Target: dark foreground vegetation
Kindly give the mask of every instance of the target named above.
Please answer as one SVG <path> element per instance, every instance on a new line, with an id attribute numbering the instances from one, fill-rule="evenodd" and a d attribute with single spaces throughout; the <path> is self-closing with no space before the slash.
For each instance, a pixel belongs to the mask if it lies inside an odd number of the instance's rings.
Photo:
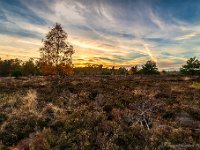
<path id="1" fill-rule="evenodd" d="M 34 150 L 63 149 L 94 149 L 120 150 L 169 149 L 200 149 L 200 78 L 197 76 L 190 77 L 134 76 L 114 76 L 106 77 L 98 76 L 94 77 L 86 76 L 72 76 L 57 80 L 55 77 L 25 77 L 17 79 L 9 77 L 5 78 L 0 78 L 0 149 L 13 149 L 17 150 L 28 149 Z"/>

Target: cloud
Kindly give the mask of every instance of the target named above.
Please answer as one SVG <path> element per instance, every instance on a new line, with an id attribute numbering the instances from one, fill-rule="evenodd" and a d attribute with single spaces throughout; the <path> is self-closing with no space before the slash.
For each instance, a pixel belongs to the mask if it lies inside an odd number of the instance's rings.
<path id="1" fill-rule="evenodd" d="M 61 23 L 69 35 L 69 42 L 74 45 L 76 52 L 74 55 L 74 64 L 81 65 L 91 63 L 103 63 L 108 66 L 117 65 L 130 66 L 134 64 L 139 64 L 143 63 L 149 59 L 156 61 L 162 68 L 172 67 L 172 63 L 178 68 L 177 62 L 185 60 L 189 56 L 195 55 L 199 56 L 200 54 L 198 43 L 199 39 L 200 27 L 195 21 L 195 24 L 189 19 L 192 15 L 188 10 L 195 9 L 198 13 L 199 9 L 195 5 L 184 2 L 181 3 L 176 1 L 169 4 L 161 1 L 145 0 L 126 1 L 120 0 L 34 0 L 30 1 L 18 0 L 9 0 L 5 1 L 0 1 L 0 37 L 7 39 L 0 41 L 0 57 L 7 55 L 12 56 L 23 56 L 24 59 L 28 59 L 28 55 L 39 57 L 38 49 L 42 45 L 41 40 L 53 25 L 57 22 Z M 176 8 L 174 6 L 179 4 L 185 7 Z M 193 16 L 198 20 L 198 14 Z M 191 16 L 187 16 L 188 12 Z M 189 5 L 182 5 L 185 3 Z"/>
<path id="2" fill-rule="evenodd" d="M 178 37 L 175 38 L 176 41 L 180 41 L 190 39 L 198 35 L 199 34 L 194 32 L 189 34 L 188 34 Z"/>

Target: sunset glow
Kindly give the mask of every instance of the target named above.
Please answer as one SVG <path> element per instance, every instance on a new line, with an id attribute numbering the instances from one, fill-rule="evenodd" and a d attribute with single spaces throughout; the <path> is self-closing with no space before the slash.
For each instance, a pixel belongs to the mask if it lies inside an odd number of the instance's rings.
<path id="1" fill-rule="evenodd" d="M 175 69 L 180 67 L 188 58 L 196 56 L 198 59 L 200 55 L 200 1 L 180 0 L 117 0 L 30 0 L 0 0 L 0 57 L 3 59 L 18 58 L 23 60 L 27 60 L 31 57 L 35 58 L 39 58 L 39 49 L 42 45 L 42 40 L 51 28 L 56 22 L 61 23 L 68 35 L 68 41 L 74 46 L 75 52 L 73 56 L 73 62 L 75 66 L 84 66 L 90 64 L 102 64 L 107 67 L 118 66 L 123 66 L 128 67 L 134 65 L 140 65 L 149 60 L 153 60 L 157 63 L 159 68 L 164 69 Z"/>

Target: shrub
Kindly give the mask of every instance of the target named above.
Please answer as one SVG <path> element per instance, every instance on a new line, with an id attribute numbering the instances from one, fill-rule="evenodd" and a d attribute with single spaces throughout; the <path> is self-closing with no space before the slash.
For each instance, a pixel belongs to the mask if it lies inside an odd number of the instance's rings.
<path id="1" fill-rule="evenodd" d="M 159 74 L 158 69 L 156 65 L 156 62 L 152 61 L 147 61 L 146 64 L 143 65 L 141 71 L 140 69 L 140 73 L 147 75 L 158 74 Z"/>
<path id="2" fill-rule="evenodd" d="M 118 137 L 115 142 L 116 142 L 116 143 L 120 148 L 121 149 L 146 149 L 144 148 L 148 145 L 144 144 L 147 142 L 148 136 L 141 127 L 136 125 L 137 126 L 131 126 L 133 127 L 129 128 L 128 129 L 123 131 L 123 133 L 118 135 Z"/>
<path id="3" fill-rule="evenodd" d="M 186 63 L 186 64 L 181 67 L 183 68 L 180 68 L 180 70 L 181 74 L 188 75 L 200 75 L 200 61 L 194 57 L 195 58 L 190 58 Z"/>
<path id="4" fill-rule="evenodd" d="M 17 70 L 13 70 L 11 73 L 11 77 L 12 76 L 14 77 L 17 78 L 21 76 L 22 76 L 22 74 L 21 70 L 15 69 Z"/>
<path id="5" fill-rule="evenodd" d="M 9 118 L 5 124 L 3 124 L 3 128 L 0 131 L 0 138 L 5 146 L 10 146 L 17 143 L 21 140 L 28 137 L 30 133 L 31 133 L 35 131 L 35 129 L 39 129 L 37 126 L 38 122 L 40 122 L 40 120 L 38 117 L 33 114 L 28 113 L 23 114 L 19 114 L 16 116 L 12 116 L 14 117 Z"/>

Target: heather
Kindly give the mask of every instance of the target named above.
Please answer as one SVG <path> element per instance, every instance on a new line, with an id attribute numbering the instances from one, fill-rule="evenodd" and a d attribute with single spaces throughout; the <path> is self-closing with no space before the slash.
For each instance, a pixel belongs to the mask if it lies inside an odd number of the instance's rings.
<path id="1" fill-rule="evenodd" d="M 22 77 L 17 79 L 12 77 L 0 78 L 0 148 L 3 149 L 15 148 L 20 150 L 25 149 L 37 150 L 40 149 L 117 149 L 121 150 L 126 149 L 174 149 L 181 148 L 200 149 L 200 93 L 199 88 L 200 78 L 197 76 L 190 77 L 182 76 L 146 76 L 136 75 L 134 76 L 71 76 L 59 78 L 55 76 L 39 77 Z"/>

